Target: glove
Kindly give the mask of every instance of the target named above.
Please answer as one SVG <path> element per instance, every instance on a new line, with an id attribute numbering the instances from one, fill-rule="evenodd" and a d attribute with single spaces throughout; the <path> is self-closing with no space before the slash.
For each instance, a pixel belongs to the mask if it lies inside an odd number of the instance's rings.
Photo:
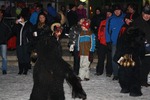
<path id="1" fill-rule="evenodd" d="M 69 50 L 71 52 L 75 51 L 74 50 L 74 45 L 76 44 L 71 44 Z"/>
<path id="2" fill-rule="evenodd" d="M 94 53 L 93 52 L 89 52 L 89 60 L 92 64 L 93 60 L 93 55 Z"/>

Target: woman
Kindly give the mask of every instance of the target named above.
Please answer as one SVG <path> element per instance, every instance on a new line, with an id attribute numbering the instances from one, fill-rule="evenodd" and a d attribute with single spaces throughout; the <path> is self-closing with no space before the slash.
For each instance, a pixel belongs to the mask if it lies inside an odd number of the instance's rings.
<path id="1" fill-rule="evenodd" d="M 33 28 L 31 27 L 33 27 L 31 23 L 27 20 L 27 16 L 24 14 L 20 14 L 19 18 L 20 19 L 16 20 L 16 24 L 13 27 L 13 33 L 16 33 L 17 38 L 16 43 L 17 43 L 16 46 L 17 46 L 16 48 L 18 61 L 19 69 L 19 73 L 17 74 L 21 75 L 22 74 L 27 75 L 28 69 L 30 66 L 30 50 L 29 48 L 31 39 L 32 39 Z"/>
<path id="2" fill-rule="evenodd" d="M 87 13 L 85 8 L 84 7 L 85 3 L 84 2 L 80 2 L 77 8 L 76 13 L 77 11 L 78 21 L 80 21 L 80 19 L 85 18 L 87 18 L 87 14 L 86 16 Z"/>
<path id="3" fill-rule="evenodd" d="M 50 25 L 48 23 L 46 15 L 47 16 L 46 14 L 42 12 L 42 13 L 39 14 L 37 24 L 33 27 L 35 27 L 35 30 L 33 31 L 37 32 L 37 36 L 39 39 L 42 35 L 49 34 L 50 30 Z M 35 35 L 34 33 L 33 35 Z"/>
<path id="4" fill-rule="evenodd" d="M 37 23 L 34 27 L 33 37 L 32 46 L 32 53 L 31 54 L 32 62 L 35 62 L 37 59 L 36 47 L 38 42 L 41 38 L 42 37 L 45 35 L 50 35 L 50 25 L 48 23 L 46 15 L 47 16 L 45 13 L 41 12 L 38 17 L 38 19 Z"/>

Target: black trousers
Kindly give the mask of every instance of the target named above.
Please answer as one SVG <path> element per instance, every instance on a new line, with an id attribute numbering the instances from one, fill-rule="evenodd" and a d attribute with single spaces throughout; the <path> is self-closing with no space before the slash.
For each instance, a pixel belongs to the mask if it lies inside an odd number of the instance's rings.
<path id="1" fill-rule="evenodd" d="M 17 46 L 17 50 L 16 48 L 17 52 L 17 54 L 18 62 L 21 63 L 29 63 L 30 61 L 30 53 L 28 45 L 25 45 L 21 46 Z"/>
<path id="2" fill-rule="evenodd" d="M 104 65 L 106 68 L 106 74 L 110 74 L 111 76 L 112 72 L 112 59 L 111 52 L 108 48 L 107 46 L 100 44 L 99 43 L 97 52 L 98 54 L 98 63 L 96 67 L 96 73 L 104 74 L 103 73 L 104 69 Z M 104 63 L 106 59 L 106 66 Z"/>
<path id="3" fill-rule="evenodd" d="M 27 72 L 29 67 L 30 67 L 30 53 L 28 45 L 23 45 L 21 46 L 17 46 L 16 50 L 17 52 L 18 63 L 19 67 L 19 71 L 21 71 L 22 73 L 23 70 Z"/>
<path id="4" fill-rule="evenodd" d="M 148 78 L 147 77 L 150 71 L 150 56 L 145 56 L 142 60 L 142 66 L 140 70 L 140 74 L 142 74 L 140 76 L 141 84 L 146 84 L 148 80 Z"/>
<path id="5" fill-rule="evenodd" d="M 79 56 L 78 51 L 74 49 L 73 53 L 74 61 L 74 68 L 73 66 L 74 71 L 78 76 L 79 73 L 80 64 L 80 60 Z"/>

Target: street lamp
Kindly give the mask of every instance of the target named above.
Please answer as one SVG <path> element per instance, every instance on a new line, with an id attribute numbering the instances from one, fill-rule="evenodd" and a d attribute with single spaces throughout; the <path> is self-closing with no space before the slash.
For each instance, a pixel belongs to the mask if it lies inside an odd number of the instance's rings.
<path id="1" fill-rule="evenodd" d="M 82 2 L 86 2 L 86 0 L 79 0 Z"/>

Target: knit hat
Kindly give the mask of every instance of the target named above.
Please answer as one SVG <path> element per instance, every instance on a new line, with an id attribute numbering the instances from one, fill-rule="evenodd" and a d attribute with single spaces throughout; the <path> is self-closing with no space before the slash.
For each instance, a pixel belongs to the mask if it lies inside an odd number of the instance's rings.
<path id="1" fill-rule="evenodd" d="M 114 12 L 116 10 L 121 10 L 121 6 L 119 5 L 114 5 L 113 8 Z"/>
<path id="2" fill-rule="evenodd" d="M 110 12 L 113 13 L 112 9 L 107 9 L 106 12 Z"/>
<path id="3" fill-rule="evenodd" d="M 85 19 L 81 24 L 81 26 L 86 28 L 87 29 L 91 28 L 90 27 L 90 20 L 89 19 Z"/>
<path id="4" fill-rule="evenodd" d="M 144 6 L 143 11 L 145 14 L 150 14 L 150 5 L 146 5 L 148 6 Z"/>

